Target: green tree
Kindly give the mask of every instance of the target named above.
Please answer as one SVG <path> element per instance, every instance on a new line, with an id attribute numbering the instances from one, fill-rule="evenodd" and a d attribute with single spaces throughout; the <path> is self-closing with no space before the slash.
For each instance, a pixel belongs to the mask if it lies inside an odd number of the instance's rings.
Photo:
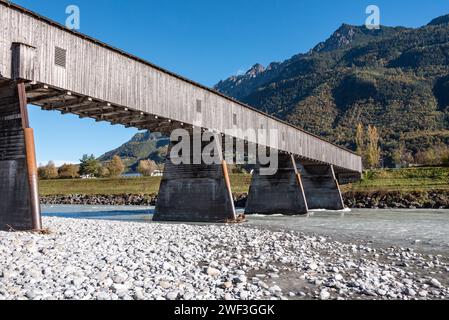
<path id="1" fill-rule="evenodd" d="M 111 177 L 118 177 L 122 175 L 125 169 L 125 165 L 124 165 L 122 160 L 121 159 L 118 155 L 115 155 L 106 167 L 108 169 L 110 178 Z"/>
<path id="2" fill-rule="evenodd" d="M 79 176 L 79 166 L 71 164 L 63 164 L 58 170 L 58 174 L 59 178 L 66 179 L 71 179 L 78 178 Z"/>
<path id="3" fill-rule="evenodd" d="M 87 156 L 89 155 L 83 155 L 83 157 L 80 161 L 80 166 L 79 171 L 80 175 L 87 175 L 96 177 L 100 176 L 101 164 L 93 155 Z"/>
<path id="4" fill-rule="evenodd" d="M 371 168 L 375 168 L 379 167 L 380 162 L 381 150 L 379 146 L 379 135 L 378 131 L 376 127 L 370 125 L 368 128 L 368 144 L 366 152 L 366 162 L 368 167 Z"/>

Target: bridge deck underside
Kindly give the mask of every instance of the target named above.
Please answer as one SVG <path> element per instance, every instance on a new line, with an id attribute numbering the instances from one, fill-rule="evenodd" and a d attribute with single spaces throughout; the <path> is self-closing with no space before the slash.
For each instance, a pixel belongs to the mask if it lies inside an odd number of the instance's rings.
<path id="1" fill-rule="evenodd" d="M 159 132 L 167 134 L 177 127 L 182 127 L 181 123 L 169 119 L 165 119 L 155 116 L 150 116 L 142 112 L 124 107 L 114 106 L 108 103 L 96 100 L 86 96 L 82 96 L 66 91 L 53 88 L 43 85 L 37 85 L 27 84 L 27 93 L 28 103 L 38 106 L 47 111 L 58 111 L 64 114 L 73 114 L 83 118 L 90 118 L 94 119 L 98 122 L 103 121 L 111 123 L 111 125 L 122 125 L 126 127 L 134 127 L 143 130 L 149 130 L 153 132 Z"/>
<path id="2" fill-rule="evenodd" d="M 174 129 L 181 128 L 188 130 L 192 130 L 193 126 L 175 120 L 164 118 L 159 116 L 149 115 L 138 110 L 134 110 L 130 108 L 117 106 L 103 101 L 64 90 L 52 87 L 42 84 L 37 84 L 27 83 L 26 87 L 28 103 L 39 107 L 43 110 L 52 111 L 57 111 L 63 114 L 73 114 L 79 116 L 80 119 L 89 118 L 93 119 L 98 122 L 108 122 L 112 125 L 122 125 L 128 128 L 132 127 L 141 130 L 148 130 L 152 132 L 159 132 L 165 135 L 169 136 Z M 351 182 L 360 179 L 360 173 L 336 166 L 334 166 L 337 175 L 342 184 Z M 305 158 L 298 155 L 293 155 L 304 164 L 326 164 L 323 162 Z M 10 80 L 4 79 L 0 84 L 10 82 Z M 205 130 L 208 128 L 201 128 Z M 282 151 L 280 153 L 287 153 Z"/>

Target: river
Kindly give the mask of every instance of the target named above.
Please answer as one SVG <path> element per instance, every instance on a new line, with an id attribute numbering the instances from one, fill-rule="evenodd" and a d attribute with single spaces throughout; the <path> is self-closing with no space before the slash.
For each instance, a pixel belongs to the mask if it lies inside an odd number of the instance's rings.
<path id="1" fill-rule="evenodd" d="M 247 227 L 266 228 L 272 230 L 292 230 L 320 236 L 329 236 L 334 240 L 355 242 L 359 240 L 370 241 L 375 245 L 384 247 L 392 245 L 416 249 L 421 251 L 444 253 L 449 253 L 449 210 L 387 210 L 356 209 L 338 212 L 326 211 L 315 211 L 306 216 L 297 216 L 293 217 L 277 215 L 273 216 L 261 216 L 257 215 L 248 217 Z M 151 218 L 155 207 L 117 206 L 88 206 L 52 205 L 50 206 L 42 206 L 44 216 L 81 219 L 90 219 L 128 221 L 135 221 L 145 223 L 152 223 Z"/>

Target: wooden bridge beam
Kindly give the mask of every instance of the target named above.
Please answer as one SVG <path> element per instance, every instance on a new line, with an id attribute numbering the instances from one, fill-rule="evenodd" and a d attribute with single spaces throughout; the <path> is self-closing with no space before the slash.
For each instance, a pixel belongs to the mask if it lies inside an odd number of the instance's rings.
<path id="1" fill-rule="evenodd" d="M 65 96 L 67 94 L 59 92 L 58 92 L 55 92 L 47 94 L 39 96 L 38 96 L 31 98 L 28 99 L 28 103 L 33 104 L 38 104 L 36 105 L 42 104 L 49 103 L 49 101 L 53 101 L 54 99 L 58 99 Z"/>
<path id="2" fill-rule="evenodd" d="M 60 109 L 63 114 L 69 113 L 73 113 L 88 112 L 94 110 L 95 110 L 99 107 L 99 103 L 93 103 L 86 98 L 76 98 L 76 99 L 66 102 L 61 102 L 57 104 L 51 104 L 51 106 L 55 109 Z"/>

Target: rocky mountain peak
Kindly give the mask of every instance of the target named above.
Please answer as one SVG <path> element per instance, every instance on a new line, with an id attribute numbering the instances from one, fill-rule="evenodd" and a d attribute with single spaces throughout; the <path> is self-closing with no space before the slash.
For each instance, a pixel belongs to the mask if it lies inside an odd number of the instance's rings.
<path id="1" fill-rule="evenodd" d="M 355 39 L 360 27 L 358 27 L 346 24 L 342 24 L 332 35 L 330 38 L 325 41 L 318 44 L 311 52 L 326 52 L 336 50 L 343 47 L 350 45 Z"/>
<path id="2" fill-rule="evenodd" d="M 258 63 L 254 65 L 246 72 L 245 76 L 256 77 L 258 75 L 262 73 L 266 70 L 264 66 Z"/>
<path id="3" fill-rule="evenodd" d="M 449 13 L 448 15 L 444 15 L 436 18 L 431 21 L 428 25 L 429 26 L 434 26 L 438 25 L 447 24 L 449 23 Z"/>

